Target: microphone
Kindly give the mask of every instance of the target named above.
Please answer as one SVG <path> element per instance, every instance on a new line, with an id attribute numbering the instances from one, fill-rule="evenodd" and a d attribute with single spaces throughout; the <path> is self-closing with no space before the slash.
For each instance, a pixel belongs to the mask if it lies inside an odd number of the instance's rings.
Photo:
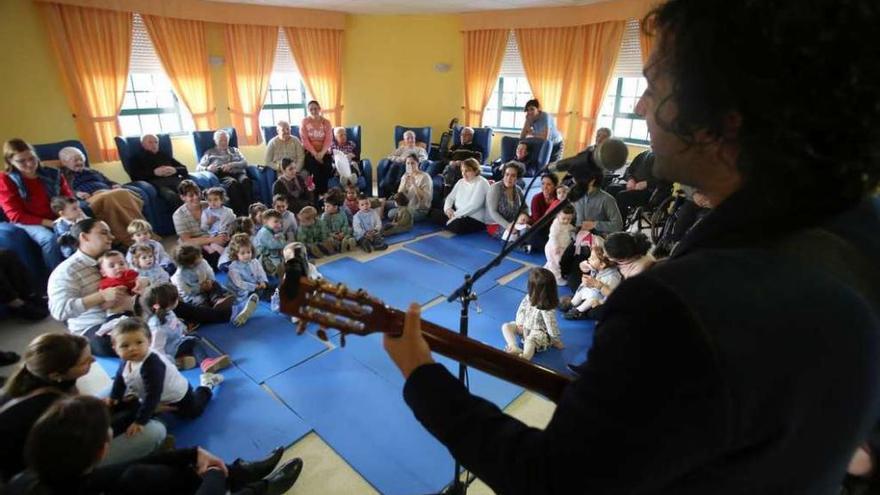
<path id="1" fill-rule="evenodd" d="M 610 171 L 617 170 L 625 164 L 628 156 L 628 149 L 622 140 L 614 138 L 609 138 L 596 148 L 591 147 L 571 157 L 556 162 L 555 171 L 568 172 L 577 182 L 588 181 L 597 174 L 597 169 L 603 171 Z"/>

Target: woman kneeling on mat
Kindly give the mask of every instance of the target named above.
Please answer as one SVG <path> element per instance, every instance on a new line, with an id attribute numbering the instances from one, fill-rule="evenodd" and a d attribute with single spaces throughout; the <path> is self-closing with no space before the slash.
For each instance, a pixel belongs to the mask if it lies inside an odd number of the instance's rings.
<path id="1" fill-rule="evenodd" d="M 275 471 L 283 453 L 282 449 L 277 449 L 264 459 L 252 462 L 237 460 L 231 464 L 225 464 L 222 459 L 199 447 L 180 449 L 155 454 L 125 463 L 96 468 L 107 455 L 111 445 L 108 433 L 111 423 L 106 404 L 97 398 L 79 396 L 59 400 L 35 423 L 28 437 L 25 451 L 28 469 L 14 479 L 7 488 L 10 494 L 48 493 L 107 494 L 162 493 L 185 494 L 279 494 L 287 492 L 294 484 L 302 469 L 302 460 L 297 458 L 287 462 Z"/>

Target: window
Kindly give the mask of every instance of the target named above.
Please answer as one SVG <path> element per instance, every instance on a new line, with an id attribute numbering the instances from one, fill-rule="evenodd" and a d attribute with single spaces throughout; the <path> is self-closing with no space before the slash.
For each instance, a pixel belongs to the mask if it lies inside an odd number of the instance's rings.
<path id="1" fill-rule="evenodd" d="M 490 98 L 483 115 L 483 125 L 505 131 L 520 131 L 524 125 L 525 119 L 523 108 L 526 102 L 532 98 L 532 93 L 522 65 L 514 32 L 510 31 L 498 82 Z"/>
<path id="2" fill-rule="evenodd" d="M 292 125 L 298 125 L 306 114 L 306 103 L 308 99 L 305 88 L 293 58 L 283 29 L 279 29 L 279 33 L 273 70 L 265 100 L 259 116 L 260 126 L 274 126 L 280 120 L 285 120 Z"/>
<path id="3" fill-rule="evenodd" d="M 176 96 L 156 54 L 140 15 L 134 14 L 131 66 L 119 120 L 123 135 L 129 136 L 142 135 L 146 133 L 183 133 L 194 130 L 194 123 L 189 112 Z"/>
<path id="4" fill-rule="evenodd" d="M 615 71 L 615 77 L 611 81 L 597 121 L 597 127 L 607 127 L 612 129 L 614 136 L 620 138 L 629 143 L 645 145 L 649 144 L 649 136 L 644 118 L 634 113 L 635 105 L 647 86 L 647 82 L 642 75 L 641 49 L 639 42 L 639 24 L 637 20 L 631 20 L 627 23 Z"/>

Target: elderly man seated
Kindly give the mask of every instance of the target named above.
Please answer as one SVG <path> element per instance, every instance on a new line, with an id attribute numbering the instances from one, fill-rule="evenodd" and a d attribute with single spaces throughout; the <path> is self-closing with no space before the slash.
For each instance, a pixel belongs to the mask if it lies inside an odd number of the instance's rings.
<path id="1" fill-rule="evenodd" d="M 177 192 L 177 188 L 180 182 L 188 178 L 188 172 L 185 166 L 159 149 L 159 142 L 158 137 L 152 134 L 146 134 L 141 137 L 142 150 L 131 158 L 130 165 L 130 176 L 133 181 L 146 181 L 155 187 L 159 195 L 176 210 L 182 203 Z"/>
<path id="2" fill-rule="evenodd" d="M 127 231 L 128 224 L 135 219 L 144 219 L 142 214 L 143 202 L 137 193 L 124 188 L 98 171 L 85 167 L 85 157 L 81 151 L 74 147 L 66 147 L 59 151 L 59 159 L 62 165 L 61 171 L 77 198 L 86 202 L 96 218 L 105 221 L 109 226 L 116 240 L 125 246 L 129 246 L 132 242 L 130 235 Z"/>
<path id="3" fill-rule="evenodd" d="M 385 176 L 381 181 L 379 185 L 379 191 L 381 195 L 387 196 L 397 191 L 401 177 L 405 170 L 406 158 L 413 154 L 417 155 L 420 163 L 428 159 L 427 151 L 423 148 L 417 145 L 415 132 L 408 130 L 403 133 L 403 142 L 396 150 L 386 157 L 383 161 L 390 162 Z"/>
<path id="4" fill-rule="evenodd" d="M 439 172 L 443 172 L 444 184 L 449 191 L 462 177 L 461 172 L 461 162 L 466 159 L 473 158 L 482 164 L 485 150 L 473 140 L 474 136 L 474 130 L 470 127 L 463 127 L 460 132 L 460 143 L 453 145 L 450 149 L 446 160 L 439 162 L 431 172 L 432 176 Z"/>

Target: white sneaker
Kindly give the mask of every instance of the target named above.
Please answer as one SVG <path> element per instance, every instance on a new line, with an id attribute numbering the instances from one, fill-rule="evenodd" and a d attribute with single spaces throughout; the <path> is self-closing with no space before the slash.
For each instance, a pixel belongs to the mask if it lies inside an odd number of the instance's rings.
<path id="1" fill-rule="evenodd" d="M 298 324 L 299 320 L 299 318 L 295 316 L 291 316 L 290 319 L 291 323 L 296 324 Z"/>
<path id="2" fill-rule="evenodd" d="M 200 375 L 200 385 L 208 388 L 212 390 L 218 385 L 224 381 L 223 375 L 215 373 L 204 373 Z"/>
<path id="3" fill-rule="evenodd" d="M 233 320 L 233 325 L 237 327 L 243 326 L 253 314 L 257 308 L 258 301 L 258 297 L 255 293 L 250 295 L 244 307 L 239 313 Z"/>

